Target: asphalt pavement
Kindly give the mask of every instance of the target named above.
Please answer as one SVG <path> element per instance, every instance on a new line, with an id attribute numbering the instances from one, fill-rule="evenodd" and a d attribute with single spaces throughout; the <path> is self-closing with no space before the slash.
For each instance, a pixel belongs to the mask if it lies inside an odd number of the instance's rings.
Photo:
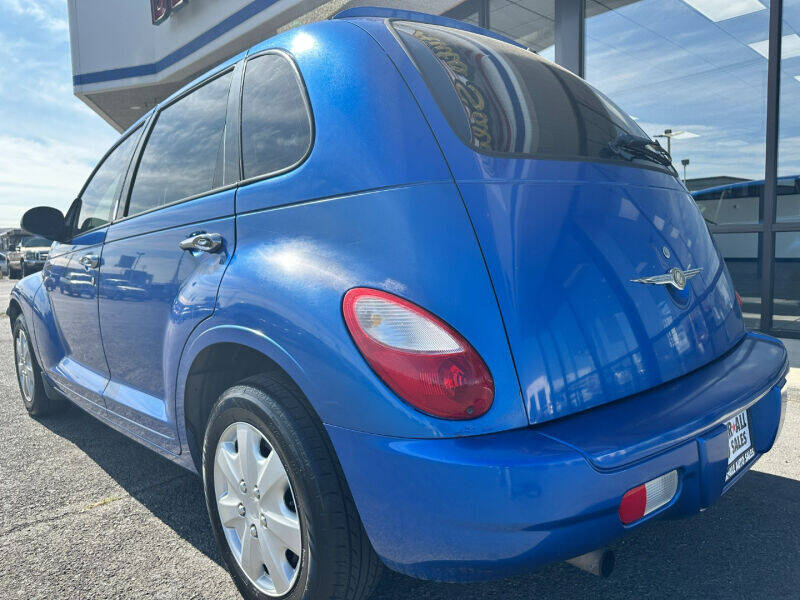
<path id="1" fill-rule="evenodd" d="M 240 597 L 220 562 L 209 527 L 199 479 L 72 407 L 61 415 L 36 421 L 28 417 L 20 400 L 15 375 L 8 317 L 0 315 L 0 598 L 97 599 L 103 598 L 232 599 Z M 782 434 L 772 452 L 766 456 L 714 507 L 689 519 L 648 524 L 614 545 L 618 566 L 609 579 L 600 579 L 560 563 L 517 578 L 477 584 L 444 584 L 418 581 L 386 571 L 372 600 L 583 599 L 703 598 L 748 599 L 799 598 L 800 590 L 800 403 L 791 400 Z M 12 283 L 0 279 L 0 308 L 4 309 Z"/>

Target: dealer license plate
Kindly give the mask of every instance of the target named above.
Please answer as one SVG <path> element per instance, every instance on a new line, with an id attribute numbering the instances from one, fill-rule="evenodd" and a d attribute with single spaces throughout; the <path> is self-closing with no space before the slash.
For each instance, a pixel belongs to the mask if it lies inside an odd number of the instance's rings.
<path id="1" fill-rule="evenodd" d="M 729 452 L 728 467 L 725 481 L 727 482 L 746 466 L 755 457 L 755 452 L 752 446 L 749 425 L 749 416 L 746 409 L 727 421 L 727 425 L 729 448 Z"/>

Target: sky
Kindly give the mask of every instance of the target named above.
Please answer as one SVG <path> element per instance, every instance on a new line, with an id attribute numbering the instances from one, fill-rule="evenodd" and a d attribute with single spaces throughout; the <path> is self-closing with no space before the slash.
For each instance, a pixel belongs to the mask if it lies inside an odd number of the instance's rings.
<path id="1" fill-rule="evenodd" d="M 18 226 L 22 213 L 32 206 L 47 205 L 65 210 L 77 194 L 94 166 L 118 136 L 117 132 L 76 97 L 72 93 L 67 6 L 66 0 L 0 0 L 0 228 Z"/>

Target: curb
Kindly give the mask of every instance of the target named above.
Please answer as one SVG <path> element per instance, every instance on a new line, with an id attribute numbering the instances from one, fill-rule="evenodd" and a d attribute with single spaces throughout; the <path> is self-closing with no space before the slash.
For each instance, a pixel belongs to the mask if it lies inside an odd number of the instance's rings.
<path id="1" fill-rule="evenodd" d="M 800 402 L 800 368 L 792 366 L 786 376 L 786 385 L 784 389 L 784 392 L 788 401 Z"/>

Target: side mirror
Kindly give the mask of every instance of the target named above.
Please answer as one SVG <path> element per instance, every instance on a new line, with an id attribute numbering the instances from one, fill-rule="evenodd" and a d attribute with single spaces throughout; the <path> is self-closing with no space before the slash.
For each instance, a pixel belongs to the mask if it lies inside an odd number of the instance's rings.
<path id="1" fill-rule="evenodd" d="M 65 218 L 62 212 L 54 208 L 44 206 L 30 209 L 23 216 L 21 222 L 21 227 L 30 233 L 41 236 L 49 240 L 61 242 L 66 241 L 66 225 Z"/>

